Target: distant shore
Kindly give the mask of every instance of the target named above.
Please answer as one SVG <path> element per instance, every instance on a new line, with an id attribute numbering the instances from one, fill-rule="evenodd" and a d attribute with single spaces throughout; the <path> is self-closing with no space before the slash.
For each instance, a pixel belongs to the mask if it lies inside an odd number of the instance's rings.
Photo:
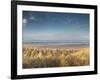
<path id="1" fill-rule="evenodd" d="M 89 47 L 89 44 L 70 44 L 58 45 L 50 45 L 46 44 L 48 45 L 44 44 L 23 44 L 23 47 L 31 47 L 44 48 L 84 48 Z"/>

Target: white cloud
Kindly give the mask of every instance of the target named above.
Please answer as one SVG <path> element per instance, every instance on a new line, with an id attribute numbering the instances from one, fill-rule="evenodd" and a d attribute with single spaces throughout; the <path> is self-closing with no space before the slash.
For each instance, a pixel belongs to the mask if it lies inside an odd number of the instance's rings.
<path id="1" fill-rule="evenodd" d="M 72 23 L 71 19 L 67 19 L 65 23 L 65 24 L 69 24 Z"/>
<path id="2" fill-rule="evenodd" d="M 54 32 L 56 33 L 52 32 L 54 33 L 42 32 L 36 32 L 32 33 L 34 32 L 30 33 L 31 32 L 27 33 L 24 33 L 23 36 L 23 40 L 27 41 L 27 40 L 31 41 L 29 40 L 88 40 L 89 39 L 89 35 L 86 34 L 88 33 L 74 33 L 73 35 L 73 32 L 69 32 L 59 33 Z"/>
<path id="3" fill-rule="evenodd" d="M 33 20 L 35 21 L 37 19 L 33 16 L 30 16 L 31 17 L 28 19 Z"/>

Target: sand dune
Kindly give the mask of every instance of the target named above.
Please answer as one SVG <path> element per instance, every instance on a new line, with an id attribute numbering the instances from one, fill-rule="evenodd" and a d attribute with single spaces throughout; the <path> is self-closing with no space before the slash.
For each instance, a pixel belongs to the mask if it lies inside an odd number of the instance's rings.
<path id="1" fill-rule="evenodd" d="M 39 68 L 54 67 L 60 67 L 75 66 L 82 66 L 89 65 L 89 48 L 85 46 L 83 47 L 84 46 L 80 47 L 82 46 L 74 47 L 76 46 L 70 47 L 66 46 L 58 47 L 49 47 L 51 46 L 47 47 L 48 46 L 44 47 L 39 46 L 33 45 L 35 46 L 31 45 L 24 45 L 23 48 L 23 68 Z"/>

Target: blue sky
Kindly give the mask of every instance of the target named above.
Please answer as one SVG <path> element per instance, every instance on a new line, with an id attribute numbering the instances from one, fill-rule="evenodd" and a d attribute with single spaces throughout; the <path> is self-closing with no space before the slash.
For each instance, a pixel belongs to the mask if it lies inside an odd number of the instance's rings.
<path id="1" fill-rule="evenodd" d="M 24 42 L 28 42 L 36 40 L 65 40 L 63 41 L 67 40 L 76 41 L 83 40 L 88 41 L 89 39 L 89 14 L 75 13 L 62 13 L 58 12 L 60 13 L 52 12 L 45 12 L 29 11 L 23 11 L 22 28 L 23 26 L 23 40 Z"/>

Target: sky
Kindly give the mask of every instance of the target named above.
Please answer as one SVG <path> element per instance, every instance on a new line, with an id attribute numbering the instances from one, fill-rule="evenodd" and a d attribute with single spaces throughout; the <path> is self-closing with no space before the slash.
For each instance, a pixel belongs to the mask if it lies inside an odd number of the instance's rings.
<path id="1" fill-rule="evenodd" d="M 75 41 L 79 41 L 83 40 L 84 41 L 88 41 L 89 39 L 89 14 L 75 13 L 69 13 L 53 12 L 47 12 L 31 11 L 23 11 L 22 21 L 22 25 L 23 31 L 22 30 L 23 37 L 23 41 L 26 42 L 38 41 L 39 39 L 39 41 L 52 40 L 57 41 L 55 40 L 62 41 L 69 41 L 67 40 Z"/>

